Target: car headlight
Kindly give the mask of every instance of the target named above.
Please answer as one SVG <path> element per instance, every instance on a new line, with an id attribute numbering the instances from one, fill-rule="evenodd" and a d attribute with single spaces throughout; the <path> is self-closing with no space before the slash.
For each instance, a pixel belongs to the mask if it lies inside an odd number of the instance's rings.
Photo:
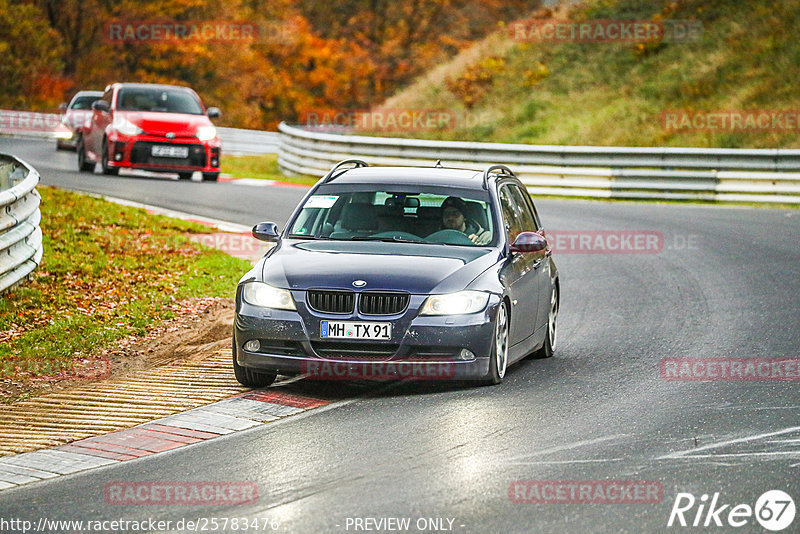
<path id="1" fill-rule="evenodd" d="M 142 134 L 143 130 L 128 120 L 122 117 L 118 117 L 113 120 L 112 127 L 120 133 L 124 135 L 131 136 Z"/>
<path id="2" fill-rule="evenodd" d="M 267 284 L 260 282 L 249 282 L 244 285 L 242 295 L 243 299 L 251 305 L 276 309 L 292 310 L 296 310 L 290 291 L 283 289 L 275 288 Z"/>
<path id="3" fill-rule="evenodd" d="M 483 310 L 489 299 L 490 293 L 466 290 L 455 293 L 429 296 L 426 300 L 421 311 L 421 315 L 451 315 L 475 313 Z"/>
<path id="4" fill-rule="evenodd" d="M 196 137 L 201 141 L 207 141 L 216 138 L 216 130 L 214 126 L 200 126 L 197 130 Z"/>

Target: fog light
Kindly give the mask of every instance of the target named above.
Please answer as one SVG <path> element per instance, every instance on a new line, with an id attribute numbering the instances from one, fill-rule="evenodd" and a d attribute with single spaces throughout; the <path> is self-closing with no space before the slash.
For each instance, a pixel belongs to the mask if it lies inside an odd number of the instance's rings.
<path id="1" fill-rule="evenodd" d="M 259 340 L 255 339 L 247 341 L 244 345 L 244 349 L 249 352 L 258 352 L 260 348 L 260 344 Z"/>
<path id="2" fill-rule="evenodd" d="M 213 167 L 219 167 L 219 158 L 217 157 L 213 157 L 212 156 L 210 165 Z"/>
<path id="3" fill-rule="evenodd" d="M 457 356 L 457 359 L 466 361 L 469 360 L 474 360 L 475 356 L 473 352 L 467 349 L 461 349 Z"/>
<path id="4" fill-rule="evenodd" d="M 115 161 L 121 161 L 123 155 L 120 153 L 116 153 L 114 157 Z"/>

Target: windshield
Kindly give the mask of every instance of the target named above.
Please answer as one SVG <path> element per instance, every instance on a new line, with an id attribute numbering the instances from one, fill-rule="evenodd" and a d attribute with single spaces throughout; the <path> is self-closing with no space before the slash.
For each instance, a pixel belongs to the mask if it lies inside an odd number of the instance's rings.
<path id="1" fill-rule="evenodd" d="M 164 112 L 203 115 L 202 105 L 190 92 L 178 89 L 152 88 L 136 88 L 124 88 L 120 90 L 117 99 L 117 110 L 130 111 Z"/>
<path id="2" fill-rule="evenodd" d="M 381 190 L 315 194 L 307 199 L 301 211 L 290 228 L 289 237 L 346 240 L 372 240 L 470 246 L 487 246 L 496 242 L 491 206 L 487 195 L 483 198 L 464 196 L 465 191 L 458 191 L 452 195 L 423 191 L 387 191 Z"/>
<path id="3" fill-rule="evenodd" d="M 74 99 L 70 106 L 70 109 L 79 110 L 89 110 L 93 102 L 101 98 L 101 94 L 96 96 L 92 95 L 90 96 L 79 96 Z"/>

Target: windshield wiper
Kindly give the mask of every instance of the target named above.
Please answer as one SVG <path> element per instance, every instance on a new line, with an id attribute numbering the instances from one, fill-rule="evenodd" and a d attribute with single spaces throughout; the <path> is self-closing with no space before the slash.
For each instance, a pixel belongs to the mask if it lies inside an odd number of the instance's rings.
<path id="1" fill-rule="evenodd" d="M 386 237 L 357 236 L 355 236 L 349 239 L 355 241 L 370 241 L 393 242 L 416 243 L 428 243 L 427 241 L 421 240 L 409 239 L 398 236 Z"/>

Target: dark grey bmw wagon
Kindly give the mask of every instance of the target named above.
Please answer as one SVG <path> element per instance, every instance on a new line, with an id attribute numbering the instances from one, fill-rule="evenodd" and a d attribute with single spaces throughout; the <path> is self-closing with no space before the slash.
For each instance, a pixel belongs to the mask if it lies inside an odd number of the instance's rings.
<path id="1" fill-rule="evenodd" d="M 260 223 L 252 229 L 256 238 L 277 243 L 238 283 L 233 341 L 233 366 L 238 382 L 254 388 L 271 384 L 278 374 L 301 374 L 320 379 L 471 379 L 494 385 L 503 379 L 508 365 L 527 356 L 550 357 L 555 349 L 560 291 L 558 273 L 537 211 L 526 189 L 507 166 L 491 165 L 482 172 L 436 167 L 371 167 L 359 160 L 347 160 L 334 166 L 306 195 L 281 233 L 274 223 Z"/>

